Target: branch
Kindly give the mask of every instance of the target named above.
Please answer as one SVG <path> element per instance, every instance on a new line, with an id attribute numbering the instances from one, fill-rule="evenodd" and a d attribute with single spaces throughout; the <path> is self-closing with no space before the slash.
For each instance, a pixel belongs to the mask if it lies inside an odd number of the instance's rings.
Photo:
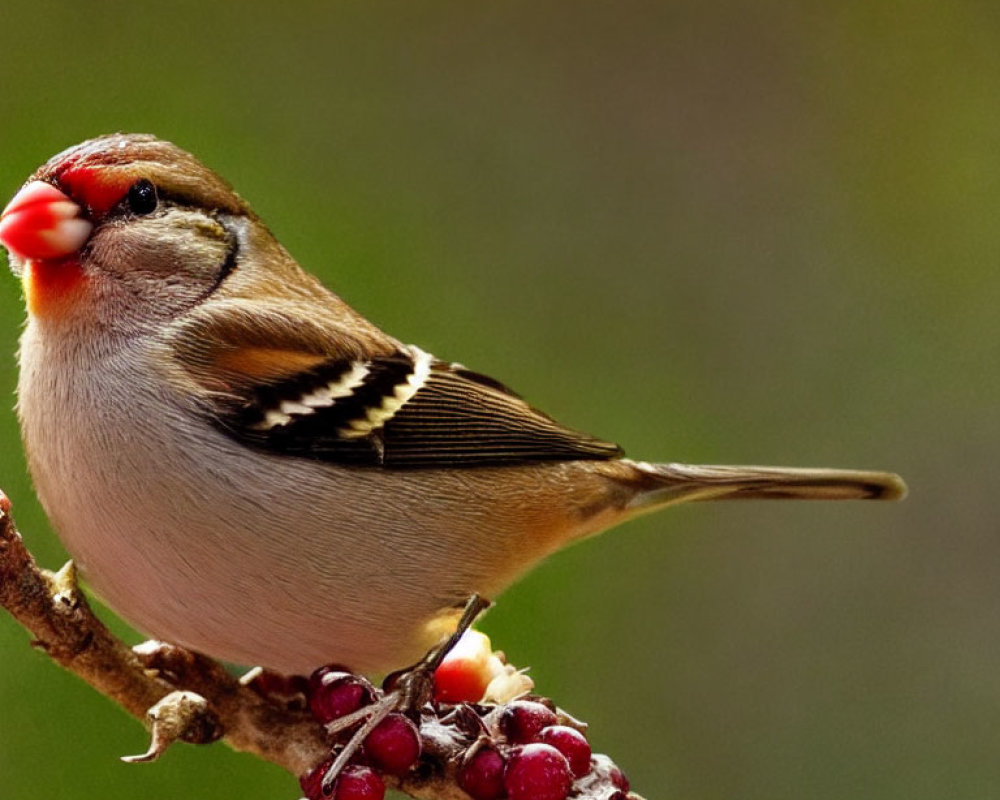
<path id="1" fill-rule="evenodd" d="M 33 645 L 145 723 L 148 712 L 174 691 L 188 690 L 203 697 L 214 714 L 227 742 L 235 749 L 252 753 L 299 775 L 323 759 L 330 749 L 323 728 L 307 712 L 282 709 L 243 685 L 218 663 L 180 648 L 166 648 L 158 654 L 161 664 L 143 662 L 138 653 L 116 638 L 95 615 L 76 584 L 76 571 L 71 562 L 55 573 L 39 568 L 26 548 L 11 516 L 9 499 L 0 492 L 0 602 L 35 638 Z M 206 743 L 219 738 L 219 729 L 195 720 L 175 738 L 194 743 Z"/>
<path id="2" fill-rule="evenodd" d="M 95 615 L 77 586 L 76 571 L 71 561 L 56 573 L 38 567 L 12 521 L 10 501 L 0 490 L 0 602 L 34 637 L 33 645 L 146 724 L 153 732 L 148 752 L 123 759 L 134 763 L 154 760 L 176 741 L 203 744 L 223 739 L 234 749 L 256 755 L 301 777 L 330 760 L 332 750 L 342 744 L 300 703 L 260 693 L 258 682 L 239 680 L 217 661 L 176 646 L 150 641 L 131 649 L 111 633 Z M 428 705 L 420 713 L 420 739 L 423 754 L 417 765 L 402 777 L 390 774 L 380 775 L 386 785 L 425 800 L 468 800 L 469 796 L 459 787 L 457 774 L 461 764 L 482 745 L 484 720 L 497 717 L 496 710 L 475 712 L 475 705 L 439 707 Z M 627 791 L 627 784 L 607 757 L 595 756 L 592 773 L 574 783 L 573 798 L 642 800 Z M 580 724 L 563 714 L 559 721 Z"/>

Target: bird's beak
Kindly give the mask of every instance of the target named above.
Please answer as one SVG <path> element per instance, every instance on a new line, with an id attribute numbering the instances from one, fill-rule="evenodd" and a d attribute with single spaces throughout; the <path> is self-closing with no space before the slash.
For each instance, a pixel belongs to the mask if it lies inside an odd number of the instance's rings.
<path id="1" fill-rule="evenodd" d="M 0 243 L 14 255 L 25 259 L 40 260 L 60 259 L 77 252 L 87 240 L 93 228 L 92 223 L 82 217 L 83 208 L 50 183 L 34 180 L 23 187 L 10 202 L 0 215 Z"/>

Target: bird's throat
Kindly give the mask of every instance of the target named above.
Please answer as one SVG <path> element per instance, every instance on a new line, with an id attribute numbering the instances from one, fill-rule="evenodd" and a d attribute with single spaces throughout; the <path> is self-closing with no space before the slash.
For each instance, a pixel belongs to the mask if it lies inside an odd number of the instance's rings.
<path id="1" fill-rule="evenodd" d="M 59 261 L 37 260 L 27 260 L 22 275 L 22 280 L 27 308 L 30 314 L 40 317 L 49 317 L 64 313 L 73 302 L 81 290 L 84 282 L 84 274 L 78 262 L 74 259 L 64 259 Z"/>

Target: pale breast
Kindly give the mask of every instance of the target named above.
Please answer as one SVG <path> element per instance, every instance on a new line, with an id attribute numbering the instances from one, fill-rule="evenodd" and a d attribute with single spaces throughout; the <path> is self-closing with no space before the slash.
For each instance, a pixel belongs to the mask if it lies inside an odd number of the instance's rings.
<path id="1" fill-rule="evenodd" d="M 29 327 L 22 345 L 22 373 L 19 388 L 23 432 L 38 493 L 59 534 L 94 589 L 113 608 L 143 632 L 230 661 L 301 672 L 332 660 L 368 671 L 391 669 L 412 661 L 426 643 L 420 636 L 424 623 L 446 605 L 459 604 L 473 590 L 493 594 L 557 545 L 549 531 L 572 524 L 553 509 L 545 481 L 563 481 L 567 464 L 506 471 L 501 482 L 492 470 L 392 472 L 334 467 L 305 459 L 266 455 L 238 445 L 196 417 L 136 364 L 142 352 L 126 350 L 98 359 L 47 352 Z"/>

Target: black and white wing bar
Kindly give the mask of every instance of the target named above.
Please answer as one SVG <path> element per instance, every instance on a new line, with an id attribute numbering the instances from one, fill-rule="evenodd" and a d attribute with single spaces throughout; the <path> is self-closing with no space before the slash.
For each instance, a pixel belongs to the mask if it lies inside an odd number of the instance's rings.
<path id="1" fill-rule="evenodd" d="M 217 409 L 217 421 L 228 434 L 247 444 L 270 451 L 340 463 L 395 468 L 424 468 L 454 466 L 490 466 L 547 460 L 608 459 L 622 455 L 617 446 L 564 427 L 531 406 L 498 382 L 454 364 L 439 361 L 414 346 L 393 356 L 361 361 L 330 361 L 290 379 L 255 387 L 239 408 Z"/>

